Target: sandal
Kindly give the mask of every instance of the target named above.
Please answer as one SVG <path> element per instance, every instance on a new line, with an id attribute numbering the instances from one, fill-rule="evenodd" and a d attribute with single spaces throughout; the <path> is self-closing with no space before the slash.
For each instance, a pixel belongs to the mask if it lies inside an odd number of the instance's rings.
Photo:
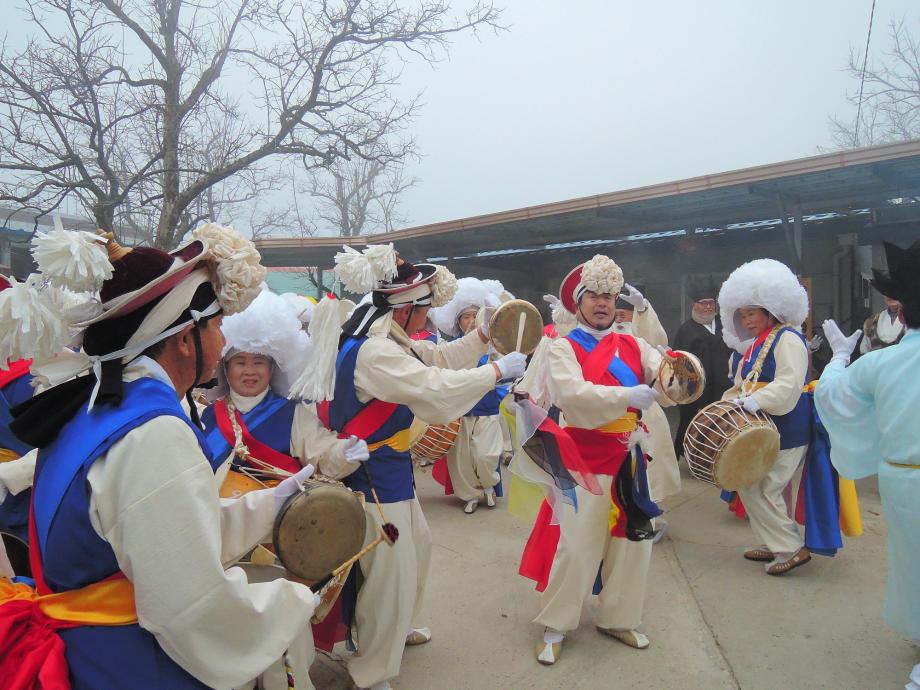
<path id="1" fill-rule="evenodd" d="M 810 550 L 803 546 L 799 551 L 794 554 L 791 558 L 783 562 L 774 564 L 767 567 L 766 571 L 768 575 L 778 576 L 786 573 L 793 569 L 805 564 L 811 560 Z"/>
<path id="2" fill-rule="evenodd" d="M 776 559 L 775 554 L 765 548 L 754 548 L 744 552 L 744 558 L 751 561 L 764 562 L 770 562 Z"/>

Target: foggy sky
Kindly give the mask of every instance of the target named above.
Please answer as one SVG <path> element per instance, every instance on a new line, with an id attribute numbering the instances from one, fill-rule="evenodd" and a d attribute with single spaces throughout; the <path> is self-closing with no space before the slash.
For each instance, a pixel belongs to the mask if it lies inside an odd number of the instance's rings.
<path id="1" fill-rule="evenodd" d="M 399 91 L 408 97 L 422 91 L 423 108 L 411 131 L 424 158 L 408 167 L 420 183 L 405 194 L 402 208 L 411 226 L 505 210 L 812 155 L 830 144 L 828 114 L 855 118 L 844 97 L 859 86 L 844 73 L 851 45 L 864 48 L 871 0 L 645 0 L 496 0 L 511 30 L 495 35 L 486 31 L 479 39 L 467 33 L 455 36 L 449 60 L 435 65 L 407 64 Z M 871 55 L 879 57 L 887 47 L 888 21 L 905 16 L 920 32 L 920 4 L 915 0 L 877 0 Z M 29 31 L 20 14 L 7 14 L 9 37 L 21 36 Z M 458 10 L 473 0 L 452 0 Z"/>

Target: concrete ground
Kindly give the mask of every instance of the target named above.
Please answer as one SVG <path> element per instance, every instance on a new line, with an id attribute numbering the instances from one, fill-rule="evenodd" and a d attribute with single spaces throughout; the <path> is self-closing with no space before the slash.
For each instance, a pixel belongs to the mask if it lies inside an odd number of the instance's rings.
<path id="1" fill-rule="evenodd" d="M 520 554 L 531 527 L 506 512 L 502 499 L 493 511 L 482 506 L 474 515 L 464 515 L 460 501 L 443 495 L 429 474 L 418 472 L 418 491 L 432 530 L 434 546 L 423 617 L 434 633 L 432 643 L 405 651 L 401 676 L 392 685 L 399 690 L 602 688 L 903 688 L 912 665 L 920 661 L 916 648 L 887 627 L 881 618 L 885 579 L 886 529 L 873 481 L 860 485 L 860 502 L 866 533 L 862 538 L 848 539 L 844 550 L 834 558 L 814 557 L 811 563 L 783 577 L 768 577 L 760 565 L 743 560 L 741 553 L 753 542 L 749 526 L 728 512 L 715 488 L 684 476 L 684 490 L 667 502 L 668 535 L 653 551 L 643 629 L 652 642 L 648 650 L 636 651 L 596 632 L 591 621 L 592 601 L 586 603 L 580 630 L 567 636 L 562 659 L 552 668 L 537 664 L 533 648 L 543 631 L 531 623 L 539 602 L 530 582 L 517 575 Z M 318 689 L 348 687 L 329 669 Z"/>

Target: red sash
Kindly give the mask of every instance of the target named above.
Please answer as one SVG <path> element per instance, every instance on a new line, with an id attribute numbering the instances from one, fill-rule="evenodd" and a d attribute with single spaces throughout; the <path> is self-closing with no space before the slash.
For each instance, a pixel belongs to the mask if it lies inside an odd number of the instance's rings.
<path id="1" fill-rule="evenodd" d="M 8 368 L 0 370 L 0 389 L 19 378 L 29 373 L 32 359 L 20 359 L 8 363 Z"/>
<path id="2" fill-rule="evenodd" d="M 235 416 L 242 433 L 242 440 L 253 456 L 291 474 L 297 473 L 301 468 L 300 463 L 294 458 L 289 455 L 279 452 L 254 438 L 248 430 L 239 411 L 235 409 Z M 215 417 L 219 430 L 232 449 L 235 444 L 235 436 L 225 399 L 221 398 L 214 405 Z"/>
<path id="3" fill-rule="evenodd" d="M 366 440 L 380 429 L 395 412 L 400 405 L 375 399 L 367 404 L 364 408 L 345 424 L 338 437 L 344 439 L 354 434 L 358 439 Z M 330 428 L 330 401 L 323 401 L 317 404 L 317 413 L 320 420 L 326 428 Z"/>

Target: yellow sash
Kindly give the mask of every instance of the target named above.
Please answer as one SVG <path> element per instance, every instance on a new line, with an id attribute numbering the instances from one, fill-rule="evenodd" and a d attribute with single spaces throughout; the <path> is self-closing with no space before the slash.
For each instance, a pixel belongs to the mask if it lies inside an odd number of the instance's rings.
<path id="1" fill-rule="evenodd" d="M 638 425 L 638 418 L 637 413 L 627 412 L 627 414 L 620 418 L 614 420 L 605 425 L 596 428 L 595 430 L 607 433 L 630 433 L 636 429 Z"/>
<path id="2" fill-rule="evenodd" d="M 20 583 L 15 583 L 5 578 L 0 578 L 0 605 L 11 601 L 22 600 L 35 602 L 46 617 L 58 621 L 90 625 L 116 626 L 133 624 L 138 621 L 136 612 L 133 586 L 131 582 L 124 578 L 113 579 L 95 583 L 76 590 L 45 595 L 40 595 L 30 586 Z"/>
<path id="3" fill-rule="evenodd" d="M 7 462 L 21 458 L 19 454 L 9 449 L 4 448 L 0 448 L 0 463 Z"/>
<path id="4" fill-rule="evenodd" d="M 390 437 L 381 441 L 373 443 L 368 445 L 368 450 L 372 452 L 384 446 L 388 446 L 398 452 L 405 452 L 409 450 L 410 444 L 410 429 L 407 428 L 396 433 Z"/>

